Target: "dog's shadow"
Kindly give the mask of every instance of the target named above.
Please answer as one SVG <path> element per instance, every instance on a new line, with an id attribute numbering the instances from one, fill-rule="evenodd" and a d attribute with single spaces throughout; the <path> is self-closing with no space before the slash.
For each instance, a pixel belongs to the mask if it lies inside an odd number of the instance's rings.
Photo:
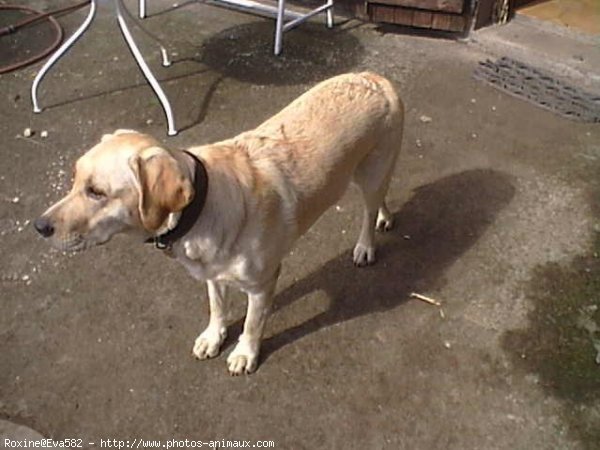
<path id="1" fill-rule="evenodd" d="M 261 361 L 265 360 L 282 347 L 323 328 L 363 315 L 391 309 L 404 302 L 412 291 L 430 291 L 440 287 L 444 282 L 443 272 L 479 239 L 498 214 L 513 198 L 515 190 L 509 176 L 497 171 L 479 169 L 466 171 L 443 178 L 415 190 L 413 196 L 395 215 L 395 225 L 392 231 L 376 236 L 378 262 L 372 267 L 357 269 L 352 265 L 351 250 L 331 260 L 318 270 L 283 290 L 276 296 L 274 311 L 280 310 L 316 290 L 324 290 L 331 304 L 327 310 L 292 328 L 287 329 L 263 341 L 261 349 Z M 238 321 L 233 327 L 241 331 L 242 322 Z"/>

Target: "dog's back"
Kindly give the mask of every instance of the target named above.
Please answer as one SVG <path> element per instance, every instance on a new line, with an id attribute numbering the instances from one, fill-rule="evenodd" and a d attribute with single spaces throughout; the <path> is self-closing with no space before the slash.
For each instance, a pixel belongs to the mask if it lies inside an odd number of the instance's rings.
<path id="1" fill-rule="evenodd" d="M 322 82 L 301 96 L 280 112 L 255 129 L 239 136 L 245 143 L 252 142 L 257 143 L 248 147 L 249 156 L 256 161 L 265 161 L 276 166 L 286 180 L 292 184 L 297 195 L 296 214 L 299 230 L 300 235 L 330 206 L 341 197 L 360 163 L 375 151 L 378 161 L 388 161 L 388 165 L 394 165 L 395 155 L 399 150 L 403 125 L 404 108 L 391 83 L 386 79 L 376 74 L 365 72 L 358 74 L 344 74 Z"/>

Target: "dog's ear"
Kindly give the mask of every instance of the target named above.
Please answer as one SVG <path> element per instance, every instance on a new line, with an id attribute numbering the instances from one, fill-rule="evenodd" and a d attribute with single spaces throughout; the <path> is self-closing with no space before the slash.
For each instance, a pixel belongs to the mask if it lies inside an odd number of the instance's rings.
<path id="1" fill-rule="evenodd" d="M 164 149 L 153 147 L 131 157 L 129 161 L 129 165 L 135 177 L 137 185 L 139 198 L 138 208 L 141 222 L 144 228 L 148 231 L 153 232 L 160 228 L 170 213 L 181 211 L 186 206 L 190 203 L 194 195 L 194 189 L 189 179 L 184 173 L 176 159 Z"/>

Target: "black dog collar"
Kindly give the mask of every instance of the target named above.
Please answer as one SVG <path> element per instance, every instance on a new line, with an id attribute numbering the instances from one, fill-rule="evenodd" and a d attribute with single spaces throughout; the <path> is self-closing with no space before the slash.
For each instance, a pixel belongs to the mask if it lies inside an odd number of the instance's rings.
<path id="1" fill-rule="evenodd" d="M 208 175 L 205 167 L 202 161 L 190 152 L 182 150 L 195 161 L 195 169 L 194 184 L 195 194 L 191 202 L 182 211 L 178 222 L 175 227 L 162 234 L 147 239 L 145 243 L 154 243 L 155 247 L 162 250 L 169 249 L 173 243 L 187 234 L 196 222 L 205 204 L 208 188 Z"/>

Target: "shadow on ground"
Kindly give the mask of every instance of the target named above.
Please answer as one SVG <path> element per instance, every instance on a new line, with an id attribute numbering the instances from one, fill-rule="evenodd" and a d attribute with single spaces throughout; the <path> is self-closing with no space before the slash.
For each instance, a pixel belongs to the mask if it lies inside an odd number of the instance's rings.
<path id="1" fill-rule="evenodd" d="M 503 338 L 503 347 L 512 358 L 514 365 L 539 377 L 539 383 L 550 394 L 563 402 L 563 414 L 571 432 L 587 450 L 597 449 L 600 441 L 600 234 L 597 230 L 593 247 L 590 254 L 576 258 L 568 264 L 548 263 L 537 268 L 527 286 L 527 296 L 533 303 L 533 308 L 529 314 L 529 326 L 524 329 L 508 331 Z M 600 186 L 596 186 L 596 191 L 591 198 L 595 217 L 600 218 Z"/>
<path id="2" fill-rule="evenodd" d="M 225 76 L 246 82 L 262 85 L 290 85 L 320 81 L 336 74 L 347 72 L 361 62 L 365 49 L 356 38 L 345 30 L 340 28 L 328 29 L 322 25 L 309 23 L 284 34 L 284 51 L 279 57 L 273 56 L 273 40 L 274 26 L 270 20 L 234 26 L 212 36 L 203 43 L 198 61 Z"/>
<path id="3" fill-rule="evenodd" d="M 326 311 L 293 328 L 284 331 L 266 340 L 263 344 L 261 356 L 264 360 L 282 347 L 322 328 L 360 316 L 394 308 L 406 300 L 410 292 L 422 288 L 429 290 L 435 289 L 444 283 L 443 273 L 449 266 L 475 243 L 493 221 L 498 213 L 510 202 L 515 192 L 509 176 L 492 170 L 470 170 L 446 177 L 417 189 L 412 197 L 395 216 L 395 227 L 393 231 L 377 237 L 378 247 L 378 262 L 375 266 L 357 270 L 352 265 L 350 251 L 331 260 L 318 270 L 281 292 L 276 299 L 276 310 L 282 309 L 315 290 L 324 290 L 330 300 L 330 306 Z"/>

